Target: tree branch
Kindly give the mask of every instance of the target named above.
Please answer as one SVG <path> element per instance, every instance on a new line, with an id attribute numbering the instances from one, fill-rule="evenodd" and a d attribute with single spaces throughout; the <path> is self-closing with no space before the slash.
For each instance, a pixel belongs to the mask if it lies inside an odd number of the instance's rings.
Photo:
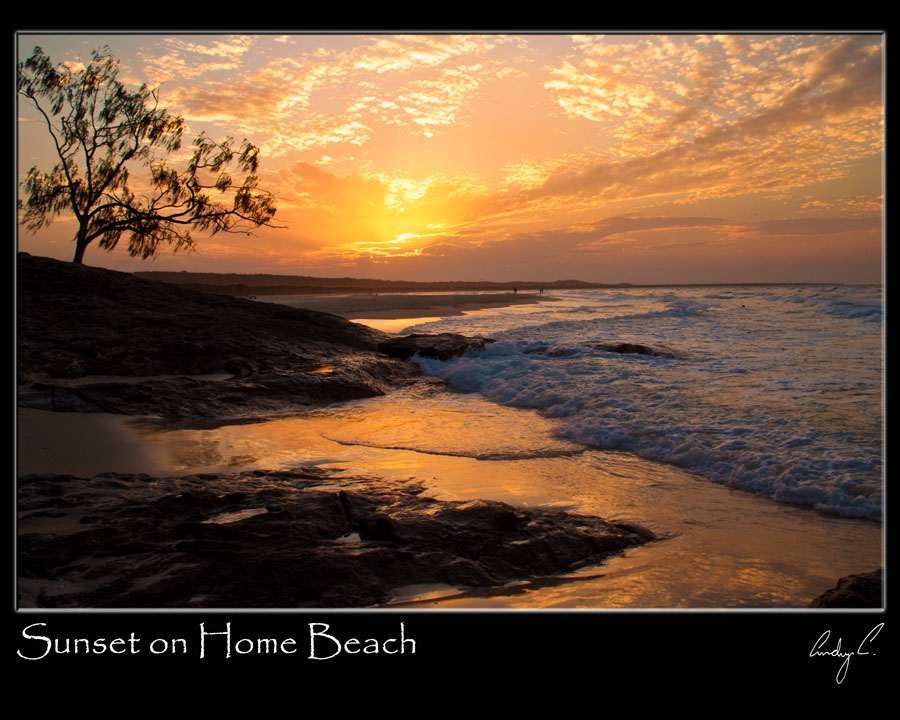
<path id="1" fill-rule="evenodd" d="M 185 127 L 183 119 L 159 108 L 159 92 L 144 85 L 131 93 L 117 80 L 118 62 L 106 48 L 92 52 L 92 61 L 81 70 L 55 69 L 41 49 L 36 47 L 30 59 L 18 65 L 17 89 L 42 115 L 60 161 L 49 175 L 32 168 L 23 185 L 29 197 L 18 205 L 25 211 L 23 221 L 34 231 L 68 208 L 79 222 L 77 262 L 85 246 L 99 238 L 101 247 L 114 249 L 123 232 L 132 232 L 128 250 L 132 255 L 153 256 L 162 242 L 178 248 L 194 246 L 188 228 L 211 232 L 245 232 L 262 226 L 277 227 L 272 221 L 276 211 L 273 195 L 255 190 L 258 149 L 245 140 L 236 152 L 231 136 L 217 143 L 202 133 L 194 142 L 194 149 L 185 171 L 169 170 L 156 154 L 178 150 Z M 129 187 L 129 167 L 138 163 L 149 169 L 154 190 L 140 201 Z M 230 166 L 236 162 L 237 170 L 247 175 L 237 188 Z M 231 205 L 209 199 L 213 192 L 231 195 Z M 85 159 L 83 173 L 74 162 L 76 153 Z M 61 115 L 58 128 L 50 116 Z M 50 108 L 43 107 L 40 98 L 47 98 Z M 207 183 L 199 174 L 212 175 Z"/>

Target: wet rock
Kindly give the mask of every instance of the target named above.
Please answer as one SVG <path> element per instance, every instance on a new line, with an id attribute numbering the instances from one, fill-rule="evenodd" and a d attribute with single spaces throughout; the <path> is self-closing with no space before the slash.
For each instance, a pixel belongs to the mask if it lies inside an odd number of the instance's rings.
<path id="1" fill-rule="evenodd" d="M 580 348 L 570 347 L 542 346 L 526 347 L 521 350 L 524 354 L 542 355 L 555 358 L 562 357 L 570 357 L 581 352 Z"/>
<path id="2" fill-rule="evenodd" d="M 494 340 L 478 337 L 472 338 L 457 334 L 448 333 L 431 335 L 421 334 L 413 334 L 380 342 L 377 347 L 379 351 L 391 357 L 402 359 L 408 359 L 416 355 L 445 361 L 464 354 L 469 349 L 480 350 Z"/>
<path id="3" fill-rule="evenodd" d="M 883 608 L 882 591 L 883 575 L 882 568 L 870 572 L 851 575 L 839 579 L 835 587 L 823 593 L 809 603 L 809 607 L 818 608 Z"/>
<path id="4" fill-rule="evenodd" d="M 626 343 L 605 343 L 595 344 L 591 346 L 595 349 L 624 354 L 636 354 L 672 358 L 678 356 L 672 351 L 665 348 L 655 348 L 645 345 L 633 343 Z"/>
<path id="5" fill-rule="evenodd" d="M 512 580 L 542 577 L 599 562 L 613 553 L 655 539 L 648 530 L 543 508 L 521 511 L 499 502 L 449 502 L 427 497 L 420 483 L 371 477 L 346 477 L 319 468 L 162 478 L 110 473 L 91 478 L 45 475 L 30 475 L 18 481 L 18 583 L 20 607 L 364 607 L 387 602 L 394 587 L 416 583 L 441 583 L 474 587 L 502 586 Z"/>

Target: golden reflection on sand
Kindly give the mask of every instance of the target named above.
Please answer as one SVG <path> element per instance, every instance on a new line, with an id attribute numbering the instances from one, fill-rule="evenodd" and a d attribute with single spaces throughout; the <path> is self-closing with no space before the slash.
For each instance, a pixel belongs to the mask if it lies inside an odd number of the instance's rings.
<path id="1" fill-rule="evenodd" d="M 353 322 L 361 324 L 383 332 L 397 334 L 414 325 L 435 322 L 447 315 L 428 315 L 430 316 L 416 317 L 384 318 L 352 318 Z"/>
<path id="2" fill-rule="evenodd" d="M 30 410 L 20 410 L 20 472 L 68 471 L 58 465 L 73 462 L 73 444 L 82 460 L 94 454 L 94 465 L 81 463 L 82 470 L 94 473 L 112 470 L 158 475 L 315 465 L 342 470 L 336 481 L 356 475 L 415 478 L 424 482 L 430 495 L 445 500 L 490 499 L 521 506 L 542 506 L 642 524 L 665 538 L 561 578 L 523 584 L 488 593 L 444 588 L 398 589 L 394 600 L 421 608 L 761 608 L 802 607 L 844 575 L 876 568 L 882 560 L 881 527 L 875 523 L 841 518 L 727 489 L 681 470 L 623 453 L 594 451 L 552 437 L 552 422 L 532 412 L 494 405 L 470 395 L 460 397 L 450 393 L 414 396 L 394 395 L 289 417 L 209 428 L 174 428 L 150 421 L 127 421 Z M 115 431 L 92 435 L 91 422 Z"/>

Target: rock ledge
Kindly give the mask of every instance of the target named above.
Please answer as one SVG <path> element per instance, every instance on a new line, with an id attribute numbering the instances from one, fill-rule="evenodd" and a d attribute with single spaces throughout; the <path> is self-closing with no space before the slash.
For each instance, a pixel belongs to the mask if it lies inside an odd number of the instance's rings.
<path id="1" fill-rule="evenodd" d="M 607 556 L 655 539 L 652 532 L 636 526 L 545 509 L 517 509 L 499 502 L 446 502 L 427 497 L 421 483 L 373 477 L 344 477 L 319 468 L 166 478 L 110 473 L 89 477 L 30 475 L 18 481 L 19 607 L 159 608 L 174 607 L 232 608 L 365 607 L 388 602 L 391 589 L 413 583 L 436 583 L 479 588 L 501 586 L 513 580 L 547 576 L 602 561 Z"/>

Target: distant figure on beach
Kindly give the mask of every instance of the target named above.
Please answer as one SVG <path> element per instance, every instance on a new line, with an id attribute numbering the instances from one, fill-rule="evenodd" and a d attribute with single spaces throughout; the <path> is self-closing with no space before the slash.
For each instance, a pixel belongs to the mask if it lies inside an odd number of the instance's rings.
<path id="1" fill-rule="evenodd" d="M 513 294 L 517 294 L 517 288 L 514 288 L 513 292 L 515 293 Z"/>

